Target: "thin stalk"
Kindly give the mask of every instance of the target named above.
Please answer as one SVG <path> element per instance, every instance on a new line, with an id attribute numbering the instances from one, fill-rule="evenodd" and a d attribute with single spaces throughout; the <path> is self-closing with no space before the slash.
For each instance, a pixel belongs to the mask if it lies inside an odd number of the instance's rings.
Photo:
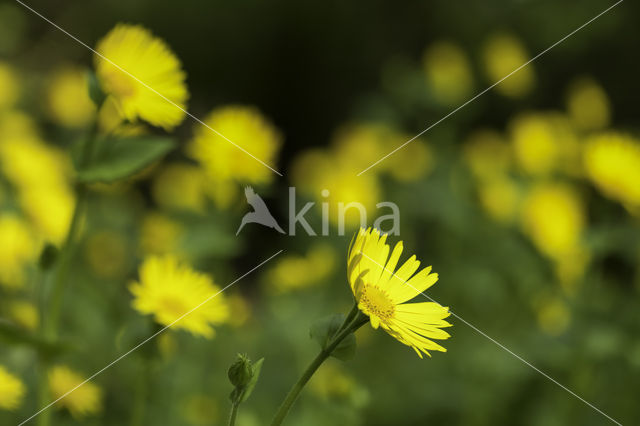
<path id="1" fill-rule="evenodd" d="M 349 335 L 354 332 L 368 321 L 368 317 L 358 312 L 355 306 L 356 311 L 352 316 L 351 312 L 347 318 L 352 318 L 350 322 L 342 327 L 328 346 L 320 352 L 303 373 L 296 383 L 293 386 L 282 403 L 272 421 L 271 426 L 277 426 L 281 425 L 295 401 L 304 387 L 322 364 L 331 354 L 342 341 Z"/>
<path id="2" fill-rule="evenodd" d="M 235 403 L 232 403 L 231 411 L 229 419 L 228 426 L 235 426 L 235 423 L 239 407 L 239 405 L 241 404 L 233 402 Z"/>

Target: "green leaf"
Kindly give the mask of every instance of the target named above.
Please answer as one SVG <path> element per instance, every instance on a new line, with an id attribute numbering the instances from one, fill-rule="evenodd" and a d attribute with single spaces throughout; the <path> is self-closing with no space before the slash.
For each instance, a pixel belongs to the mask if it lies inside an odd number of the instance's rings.
<path id="1" fill-rule="evenodd" d="M 87 78 L 88 92 L 90 98 L 96 106 L 99 109 L 106 99 L 106 94 L 103 92 L 97 77 L 94 72 L 88 70 L 87 74 Z"/>
<path id="2" fill-rule="evenodd" d="M 78 180 L 85 183 L 104 182 L 108 183 L 127 178 L 131 176 L 162 157 L 176 146 L 174 141 L 168 137 L 148 136 L 143 137 L 112 139 L 102 140 L 96 148 L 96 153 L 89 166 L 78 171 Z"/>
<path id="3" fill-rule="evenodd" d="M 247 400 L 253 391 L 257 382 L 259 378 L 264 359 L 262 358 L 256 362 L 252 364 L 253 373 L 252 378 L 246 386 L 239 402 L 243 402 Z"/>
<path id="4" fill-rule="evenodd" d="M 324 350 L 328 348 L 346 318 L 343 314 L 334 314 L 316 321 L 310 328 L 310 337 L 316 341 L 320 346 Z M 354 334 L 350 332 L 338 345 L 330 355 L 344 361 L 351 359 L 355 355 L 356 347 L 356 339 Z"/>

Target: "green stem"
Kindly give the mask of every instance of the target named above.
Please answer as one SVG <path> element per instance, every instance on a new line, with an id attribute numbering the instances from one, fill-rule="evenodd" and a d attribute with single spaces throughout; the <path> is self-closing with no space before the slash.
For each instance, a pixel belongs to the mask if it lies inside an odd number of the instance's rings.
<path id="1" fill-rule="evenodd" d="M 145 405 L 148 393 L 149 371 L 148 363 L 145 362 L 140 368 L 135 388 L 134 401 L 130 425 L 133 426 L 140 426 L 144 424 L 143 419 L 144 421 Z"/>
<path id="2" fill-rule="evenodd" d="M 272 421 L 271 426 L 280 426 L 302 390 L 317 370 L 336 348 L 342 340 L 354 332 L 368 321 L 368 317 L 362 314 L 357 311 L 357 305 L 347 318 L 352 320 L 345 322 L 329 345 L 318 354 L 291 389 L 282 403 Z"/>
<path id="3" fill-rule="evenodd" d="M 239 407 L 239 403 L 232 403 L 232 406 L 228 424 L 228 426 L 235 426 L 235 423 Z"/>

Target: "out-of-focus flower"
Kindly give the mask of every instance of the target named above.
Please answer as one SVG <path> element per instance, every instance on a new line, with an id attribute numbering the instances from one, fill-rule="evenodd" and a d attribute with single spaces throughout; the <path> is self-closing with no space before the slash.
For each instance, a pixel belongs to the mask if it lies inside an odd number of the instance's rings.
<path id="1" fill-rule="evenodd" d="M 213 180 L 233 180 L 243 183 L 261 184 L 270 182 L 274 176 L 273 172 L 258 161 L 254 157 L 274 168 L 278 152 L 282 144 L 282 138 L 279 131 L 256 109 L 252 107 L 234 105 L 217 108 L 209 114 L 205 120 L 206 124 L 233 142 L 232 143 L 203 126 L 198 126 L 195 131 L 195 137 L 190 143 L 187 149 L 190 156 L 202 164 L 208 175 Z"/>
<path id="2" fill-rule="evenodd" d="M 318 201 L 318 206 L 321 210 L 325 204 L 328 209 L 328 219 L 332 224 L 340 226 L 340 220 L 344 218 L 343 226 L 350 228 L 361 225 L 361 213 L 374 211 L 380 196 L 379 184 L 375 173 L 367 173 L 357 176 L 358 170 L 351 165 L 336 161 L 327 153 L 315 150 L 311 150 L 299 156 L 295 161 L 292 168 L 293 182 L 300 191 Z M 355 203 L 365 209 L 361 211 L 351 203 Z"/>
<path id="3" fill-rule="evenodd" d="M 220 288 L 214 284 L 210 276 L 194 270 L 185 263 L 181 263 L 174 257 L 168 255 L 163 257 L 151 256 L 145 259 L 139 270 L 139 281 L 132 284 L 130 289 L 134 296 L 133 307 L 144 315 L 151 314 L 158 323 L 167 326 L 171 324 L 174 329 L 184 329 L 195 335 L 211 338 L 216 334 L 211 325 L 220 324 L 227 321 L 229 316 L 229 308 L 225 296 L 220 293 Z"/>
<path id="4" fill-rule="evenodd" d="M 35 331 L 38 327 L 39 323 L 39 314 L 36 306 L 32 303 L 25 301 L 19 301 L 21 300 L 11 302 L 8 307 L 8 315 L 15 323 L 24 328 L 31 331 Z"/>
<path id="5" fill-rule="evenodd" d="M 80 128 L 86 126 L 91 121 L 95 114 L 95 106 L 89 97 L 88 92 L 87 75 L 85 71 L 71 66 L 67 66 L 56 71 L 51 80 L 47 92 L 47 104 L 49 114 L 54 121 L 64 126 L 72 128 Z"/>
<path id="6" fill-rule="evenodd" d="M 234 313 L 230 317 L 228 321 L 231 326 L 236 327 L 240 327 L 247 322 L 251 315 L 251 308 L 248 301 L 244 297 L 237 293 L 234 293 L 228 296 L 228 303 L 230 308 L 230 312 Z"/>
<path id="7" fill-rule="evenodd" d="M 199 167 L 185 163 L 175 163 L 168 165 L 158 172 L 153 182 L 152 192 L 155 200 L 160 206 L 167 208 L 179 209 L 202 212 L 206 204 L 207 184 L 203 170 Z"/>
<path id="8" fill-rule="evenodd" d="M 358 384 L 356 380 L 337 364 L 332 362 L 327 362 L 314 375 L 309 384 L 310 390 L 320 397 L 327 400 L 346 401 L 355 406 L 363 406 L 368 402 L 369 394 L 366 388 Z"/>
<path id="9" fill-rule="evenodd" d="M 569 116 L 573 124 L 578 128 L 584 130 L 599 130 L 608 126 L 610 122 L 611 110 L 610 102 L 608 96 L 599 84 L 594 80 L 587 77 L 582 77 L 571 84 L 567 98 L 567 108 Z"/>
<path id="10" fill-rule="evenodd" d="M 140 239 L 140 247 L 143 253 L 147 255 L 152 254 L 177 254 L 180 240 L 183 230 L 181 225 L 167 216 L 160 213 L 153 212 L 146 215 L 142 223 Z"/>
<path id="11" fill-rule="evenodd" d="M 555 296 L 553 297 L 546 297 L 538 301 L 536 305 L 537 320 L 541 329 L 550 335 L 554 336 L 558 336 L 564 333 L 570 324 L 571 314 L 565 301 L 559 297 Z"/>
<path id="12" fill-rule="evenodd" d="M 513 152 L 516 163 L 525 173 L 537 176 L 546 175 L 561 167 L 569 174 L 577 174 L 579 167 L 579 145 L 578 140 L 567 118 L 559 114 L 553 113 L 530 113 L 517 116 L 510 124 L 510 134 L 513 145 Z"/>
<path id="13" fill-rule="evenodd" d="M 55 366 L 48 372 L 48 381 L 52 396 L 55 400 L 62 398 L 56 403 L 60 406 L 68 409 L 74 418 L 79 419 L 100 413 L 103 407 L 102 402 L 103 396 L 102 389 L 92 382 L 83 383 L 86 379 L 76 372 L 65 366 Z M 65 396 L 65 393 L 74 390 L 69 393 Z"/>
<path id="14" fill-rule="evenodd" d="M 8 64 L 0 60 L 0 111 L 10 108 L 15 105 L 20 95 L 20 86 L 18 78 L 13 68 Z"/>
<path id="15" fill-rule="evenodd" d="M 220 415 L 220 409 L 215 399 L 203 394 L 195 394 L 187 397 L 183 405 L 183 416 L 188 423 L 195 426 L 203 426 L 218 423 Z"/>
<path id="16" fill-rule="evenodd" d="M 483 50 L 483 64 L 487 75 L 491 82 L 494 83 L 502 79 L 514 71 L 527 62 L 530 58 L 525 48 L 522 44 L 515 36 L 504 33 L 492 35 L 485 43 Z M 535 74 L 531 64 L 528 64 L 504 80 L 495 87 L 495 90 L 506 96 L 517 98 L 528 94 L 534 86 L 535 82 Z"/>
<path id="17" fill-rule="evenodd" d="M 39 245 L 28 224 L 22 219 L 11 213 L 4 213 L 0 215 L 0 285 L 13 289 L 22 287 L 24 283 L 24 271 L 26 266 L 30 263 L 35 262 L 38 255 Z"/>
<path id="18" fill-rule="evenodd" d="M 471 91 L 473 87 L 473 78 L 469 62 L 465 53 L 459 46 L 453 43 L 444 41 L 440 41 L 435 43 L 428 47 L 423 56 L 423 67 L 427 80 L 429 86 L 436 100 L 440 103 L 447 106 L 459 103 L 469 97 Z"/>
<path id="19" fill-rule="evenodd" d="M 26 390 L 25 386 L 21 380 L 16 376 L 10 373 L 4 366 L 0 365 L 0 409 L 9 410 L 16 410 L 22 403 Z"/>
<path id="20" fill-rule="evenodd" d="M 476 131 L 469 136 L 466 141 L 463 149 L 464 159 L 476 179 L 481 179 L 493 178 L 505 174 L 509 168 L 511 163 L 511 148 L 501 134 L 493 130 L 485 129 Z"/>
<path id="21" fill-rule="evenodd" d="M 524 230 L 530 237 L 537 248 L 544 254 L 553 259 L 560 259 L 573 253 L 580 248 L 580 242 L 585 223 L 585 208 L 581 199 L 574 189 L 564 184 L 556 183 L 543 183 L 532 189 L 523 202 L 522 213 L 522 225 Z"/>
<path id="22" fill-rule="evenodd" d="M 135 25 L 119 24 L 97 43 L 94 60 L 97 76 L 105 93 L 114 100 L 124 119 L 133 122 L 140 118 L 153 125 L 162 127 L 166 130 L 170 130 L 179 124 L 185 117 L 186 102 L 189 96 L 185 81 L 185 74 L 182 70 L 180 61 L 163 40 L 153 36 L 151 32 L 141 26 Z"/>
<path id="23" fill-rule="evenodd" d="M 588 139 L 585 144 L 583 158 L 586 175 L 604 195 L 621 203 L 631 211 L 637 211 L 640 207 L 640 141 L 628 135 L 610 132 L 596 135 Z"/>
<path id="24" fill-rule="evenodd" d="M 283 258 L 278 260 L 277 264 L 268 272 L 267 279 L 270 286 L 278 292 L 284 292 L 308 287 L 320 283 L 334 271 L 335 255 L 330 246 L 323 244 L 317 244 L 311 248 L 306 256 L 288 255 Z"/>
<path id="25" fill-rule="evenodd" d="M 520 199 L 520 192 L 516 183 L 506 175 L 505 175 L 484 180 L 479 183 L 478 194 L 481 205 L 484 209 L 494 220 L 504 223 L 509 223 L 513 221 L 517 215 Z"/>
<path id="26" fill-rule="evenodd" d="M 368 316 L 374 330 L 380 326 L 389 334 L 400 342 L 412 348 L 422 359 L 422 353 L 429 355 L 428 349 L 446 352 L 445 348 L 429 339 L 446 339 L 451 336 L 441 328 L 452 326 L 445 319 L 450 315 L 448 308 L 432 302 L 405 303 L 426 290 L 438 280 L 438 275 L 431 272 L 431 267 L 426 267 L 414 275 L 420 265 L 414 254 L 396 272 L 396 267 L 403 249 L 403 242 L 398 242 L 389 256 L 390 246 L 386 244 L 387 235 L 381 235 L 378 230 L 361 228 L 349 250 L 347 274 L 352 291 L 361 312 Z"/>
<path id="27" fill-rule="evenodd" d="M 86 245 L 85 256 L 93 272 L 98 276 L 102 278 L 114 278 L 122 276 L 126 269 L 129 257 L 128 249 L 126 241 L 122 235 L 113 231 L 99 231 L 89 235 Z"/>

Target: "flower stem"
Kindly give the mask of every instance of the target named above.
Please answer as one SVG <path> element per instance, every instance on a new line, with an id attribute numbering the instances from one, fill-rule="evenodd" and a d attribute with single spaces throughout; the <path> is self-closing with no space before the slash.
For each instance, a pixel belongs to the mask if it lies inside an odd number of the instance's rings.
<path id="1" fill-rule="evenodd" d="M 236 418 L 240 404 L 235 402 L 233 403 L 232 404 L 231 411 L 229 419 L 228 426 L 234 426 L 235 424 Z"/>
<path id="2" fill-rule="evenodd" d="M 318 354 L 291 389 L 282 403 L 272 421 L 271 426 L 280 426 L 302 390 L 317 370 L 322 364 L 332 353 L 340 343 L 345 338 L 354 332 L 368 321 L 368 317 L 358 311 L 356 305 L 354 307 L 337 333 L 329 345 Z"/>

